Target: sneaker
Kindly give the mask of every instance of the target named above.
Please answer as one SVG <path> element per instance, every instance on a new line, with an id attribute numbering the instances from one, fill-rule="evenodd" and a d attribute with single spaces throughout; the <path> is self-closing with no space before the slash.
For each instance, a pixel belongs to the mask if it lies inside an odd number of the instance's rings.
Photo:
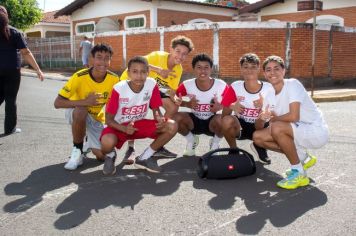
<path id="1" fill-rule="evenodd" d="M 104 175 L 111 175 L 115 174 L 116 170 L 115 162 L 116 158 L 116 151 L 115 154 L 113 158 L 112 158 L 108 156 L 105 157 L 105 163 L 104 161 L 103 171 Z"/>
<path id="2" fill-rule="evenodd" d="M 135 149 L 133 147 L 129 146 L 125 153 L 123 160 L 123 163 L 127 165 L 129 165 L 134 164 L 135 160 Z"/>
<path id="3" fill-rule="evenodd" d="M 317 160 L 317 158 L 309 153 L 307 151 L 307 157 L 305 161 L 304 159 L 303 166 L 304 170 L 306 170 L 310 168 L 316 164 Z"/>
<path id="4" fill-rule="evenodd" d="M 213 143 L 213 139 L 215 138 L 211 138 L 209 142 L 209 145 L 210 151 L 213 150 L 217 149 L 221 146 L 219 146 L 219 142 L 217 143 Z"/>
<path id="5" fill-rule="evenodd" d="M 277 181 L 277 186 L 281 188 L 288 189 L 296 189 L 296 188 L 309 185 L 310 180 L 309 179 L 306 175 L 299 172 L 298 170 L 292 169 L 290 175 L 283 179 L 278 182 Z"/>
<path id="6" fill-rule="evenodd" d="M 144 169 L 148 171 L 153 173 L 157 173 L 161 172 L 161 168 L 158 166 L 157 161 L 156 159 L 152 158 L 151 158 L 144 160 L 140 160 L 139 157 L 141 156 L 139 156 L 135 158 L 135 164 L 134 162 L 135 167 L 136 167 L 140 169 Z"/>
<path id="7" fill-rule="evenodd" d="M 271 160 L 269 156 L 267 154 L 267 150 L 256 145 L 252 142 L 250 145 L 251 150 L 256 154 L 261 161 L 267 164 L 271 164 Z"/>
<path id="8" fill-rule="evenodd" d="M 195 150 L 199 143 L 199 136 L 195 135 L 194 134 L 194 139 L 193 144 L 191 149 L 188 148 L 188 143 L 186 147 L 186 148 L 183 153 L 183 156 L 195 156 L 196 154 L 195 155 Z"/>
<path id="9" fill-rule="evenodd" d="M 317 158 L 316 157 L 312 155 L 307 152 L 307 157 L 305 161 L 303 163 L 303 169 L 306 170 L 307 170 L 315 165 L 317 161 Z M 285 175 L 287 176 L 291 174 L 291 169 L 287 169 L 289 170 L 286 170 Z"/>
<path id="10" fill-rule="evenodd" d="M 9 132 L 4 132 L 4 135 L 9 135 L 13 134 L 20 133 L 22 132 L 21 128 L 15 127 L 16 128 L 12 128 L 14 129 Z"/>
<path id="11" fill-rule="evenodd" d="M 171 152 L 164 147 L 162 147 L 152 155 L 153 157 L 164 158 L 176 158 L 178 154 Z"/>
<path id="12" fill-rule="evenodd" d="M 80 149 L 73 147 L 69 161 L 65 164 L 64 168 L 68 170 L 73 170 L 77 169 L 77 167 L 83 164 L 83 156 Z"/>

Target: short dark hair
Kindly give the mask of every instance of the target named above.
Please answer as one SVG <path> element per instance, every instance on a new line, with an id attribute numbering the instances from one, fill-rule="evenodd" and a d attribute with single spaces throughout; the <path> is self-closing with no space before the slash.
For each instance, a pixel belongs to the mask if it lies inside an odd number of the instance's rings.
<path id="1" fill-rule="evenodd" d="M 108 52 L 110 55 L 111 56 L 113 55 L 113 51 L 111 46 L 107 44 L 103 43 L 99 43 L 97 44 L 92 48 L 91 53 L 94 58 L 97 51 L 98 52 Z"/>
<path id="2" fill-rule="evenodd" d="M 146 58 L 142 56 L 136 56 L 132 58 L 131 58 L 128 63 L 128 69 L 129 71 L 133 63 L 139 63 L 144 65 L 148 72 L 149 68 L 149 66 L 148 62 Z"/>
<path id="3" fill-rule="evenodd" d="M 245 54 L 240 58 L 239 63 L 240 61 L 240 66 L 242 66 L 245 62 L 248 63 L 259 65 L 260 64 L 260 60 L 258 56 L 256 54 L 252 53 L 247 53 Z"/>
<path id="4" fill-rule="evenodd" d="M 264 60 L 262 67 L 264 71 L 266 66 L 269 62 L 275 62 L 279 64 L 283 69 L 285 69 L 285 65 L 284 61 L 281 57 L 274 55 L 272 55 L 268 57 Z"/>
<path id="5" fill-rule="evenodd" d="M 206 54 L 202 53 L 203 54 L 198 54 L 193 57 L 192 61 L 192 65 L 193 69 L 194 69 L 197 62 L 202 61 L 208 62 L 211 68 L 213 67 L 213 62 L 211 58 Z"/>
<path id="6" fill-rule="evenodd" d="M 177 45 L 181 45 L 186 46 L 189 50 L 190 53 L 193 49 L 194 51 L 194 45 L 191 39 L 187 37 L 180 35 L 172 39 L 171 44 L 171 46 L 173 49 L 177 47 Z"/>

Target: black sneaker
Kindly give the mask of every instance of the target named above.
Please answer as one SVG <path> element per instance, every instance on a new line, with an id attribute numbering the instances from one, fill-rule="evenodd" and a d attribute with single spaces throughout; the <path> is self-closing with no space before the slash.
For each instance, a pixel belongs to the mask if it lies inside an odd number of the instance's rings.
<path id="1" fill-rule="evenodd" d="M 154 156 L 152 157 L 165 158 L 176 158 L 178 154 L 171 152 L 164 147 L 162 147 L 152 155 Z"/>
<path id="2" fill-rule="evenodd" d="M 256 154 L 261 161 L 267 164 L 270 164 L 271 162 L 271 160 L 269 156 L 268 158 L 267 151 L 267 150 L 256 145 L 252 142 L 250 145 L 251 150 Z"/>
<path id="3" fill-rule="evenodd" d="M 104 164 L 103 168 L 103 171 L 104 175 L 111 175 L 115 174 L 116 170 L 115 162 L 116 158 L 116 153 L 115 151 L 115 156 L 112 158 L 111 158 L 107 156 L 106 155 Z"/>
<path id="4" fill-rule="evenodd" d="M 129 146 L 125 153 L 123 160 L 123 163 L 127 165 L 131 165 L 134 164 L 135 160 L 135 149 L 133 147 Z"/>
<path id="5" fill-rule="evenodd" d="M 156 160 L 152 158 L 150 158 L 145 160 L 141 160 L 138 158 L 141 156 L 139 156 L 137 157 L 136 157 L 134 165 L 138 168 L 140 169 L 144 169 L 148 171 L 153 173 L 157 173 L 161 172 L 161 168 L 158 165 Z"/>

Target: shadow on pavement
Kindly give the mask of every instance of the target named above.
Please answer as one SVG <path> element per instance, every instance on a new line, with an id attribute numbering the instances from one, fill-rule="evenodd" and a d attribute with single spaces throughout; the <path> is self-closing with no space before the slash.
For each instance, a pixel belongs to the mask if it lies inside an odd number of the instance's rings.
<path id="1" fill-rule="evenodd" d="M 237 198 L 241 199 L 249 212 L 246 216 L 245 209 L 242 209 L 236 212 L 236 229 L 239 234 L 258 234 L 267 222 L 268 220 L 276 227 L 284 227 L 291 223 L 308 211 L 326 204 L 327 200 L 327 195 L 318 188 L 311 186 L 301 188 L 294 190 L 286 190 L 278 188 L 275 184 L 283 177 L 267 169 L 259 162 L 256 163 L 257 169 L 256 174 L 254 175 L 233 180 L 199 180 L 193 183 L 193 186 L 198 189 L 205 189 L 217 195 L 208 202 L 209 206 L 213 209 L 219 210 L 232 208 Z"/>
<path id="2" fill-rule="evenodd" d="M 327 194 L 312 186 L 292 191 L 279 190 L 274 184 L 282 177 L 268 170 L 258 163 L 257 173 L 253 176 L 230 180 L 203 180 L 196 175 L 197 158 L 177 158 L 163 165 L 164 171 L 160 174 L 151 174 L 142 170 L 130 169 L 122 169 L 123 164 L 117 165 L 117 174 L 113 176 L 104 176 L 101 171 L 86 172 L 87 170 L 102 164 L 92 159 L 87 159 L 84 166 L 73 172 L 63 170 L 63 163 L 41 168 L 32 172 L 27 178 L 20 183 L 9 183 L 4 190 L 7 196 L 20 195 L 25 196 L 5 205 L 4 210 L 11 213 L 23 212 L 39 204 L 47 198 L 56 197 L 66 198 L 56 207 L 56 213 L 61 214 L 54 224 L 55 228 L 63 230 L 70 229 L 84 223 L 91 215 L 93 210 L 97 212 L 110 206 L 133 208 L 143 199 L 143 195 L 150 194 L 156 196 L 169 196 L 175 192 L 183 181 L 193 181 L 193 186 L 197 189 L 205 189 L 217 195 L 208 202 L 209 206 L 214 209 L 228 209 L 232 208 L 236 198 L 241 198 L 250 212 L 247 216 L 236 211 L 236 228 L 239 233 L 256 234 L 261 230 L 268 220 L 274 225 L 278 227 L 286 226 L 311 209 L 324 205 L 327 201 Z"/>

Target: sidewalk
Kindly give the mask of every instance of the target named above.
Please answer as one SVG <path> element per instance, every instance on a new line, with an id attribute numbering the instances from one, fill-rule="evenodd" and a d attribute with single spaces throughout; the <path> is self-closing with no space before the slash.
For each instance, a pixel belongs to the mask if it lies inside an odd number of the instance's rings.
<path id="1" fill-rule="evenodd" d="M 321 102 L 326 102 L 349 101 L 356 101 L 356 87 L 352 86 L 348 87 L 340 86 L 336 86 L 332 87 L 317 88 L 314 92 L 313 100 L 318 103 Z M 64 81 L 68 80 L 72 74 L 73 73 L 67 72 L 48 72 L 44 71 L 43 73 L 45 74 L 45 79 Z M 37 75 L 34 71 L 30 69 L 22 68 L 21 71 L 22 75 L 25 76 L 33 77 L 37 77 Z M 311 94 L 310 90 L 308 94 Z"/>

